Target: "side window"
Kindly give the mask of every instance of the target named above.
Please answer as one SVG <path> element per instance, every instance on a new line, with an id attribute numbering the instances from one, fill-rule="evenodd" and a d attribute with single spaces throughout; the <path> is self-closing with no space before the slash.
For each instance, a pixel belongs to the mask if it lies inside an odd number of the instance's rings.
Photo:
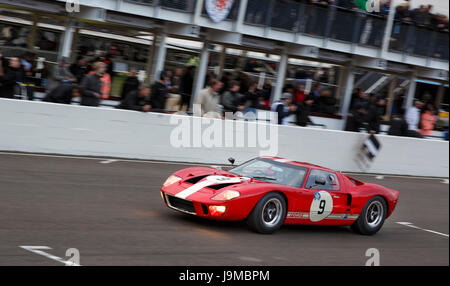
<path id="1" fill-rule="evenodd" d="M 312 169 L 309 175 L 307 182 L 305 186 L 306 189 L 315 189 L 326 190 L 335 191 L 340 190 L 340 187 L 338 179 L 335 173 L 320 170 L 314 169 Z M 316 185 L 316 178 L 318 177 L 322 177 L 325 181 L 325 185 Z"/>

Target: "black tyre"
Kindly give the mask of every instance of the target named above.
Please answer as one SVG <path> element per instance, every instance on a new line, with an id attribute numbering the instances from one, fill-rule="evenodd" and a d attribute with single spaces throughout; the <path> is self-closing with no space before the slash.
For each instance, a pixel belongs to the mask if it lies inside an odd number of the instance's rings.
<path id="1" fill-rule="evenodd" d="M 254 231 L 263 234 L 270 234 L 274 232 L 280 228 L 284 222 L 287 212 L 287 206 L 286 202 L 284 198 L 281 194 L 273 192 L 266 195 L 260 199 L 249 216 L 247 222 L 250 228 Z"/>
<path id="2" fill-rule="evenodd" d="M 359 217 L 353 224 L 351 227 L 353 231 L 359 234 L 366 235 L 374 235 L 380 230 L 384 223 L 387 213 L 387 205 L 385 200 L 381 196 L 377 196 L 372 198 L 367 202 L 362 211 Z"/>

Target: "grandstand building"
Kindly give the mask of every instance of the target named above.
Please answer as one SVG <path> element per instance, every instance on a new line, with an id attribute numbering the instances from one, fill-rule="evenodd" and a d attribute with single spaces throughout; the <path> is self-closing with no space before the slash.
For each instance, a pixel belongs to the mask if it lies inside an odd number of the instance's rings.
<path id="1" fill-rule="evenodd" d="M 411 106 L 415 98 L 421 98 L 425 94 L 430 94 L 444 117 L 448 116 L 448 94 L 449 46 L 448 29 L 440 29 L 403 21 L 397 17 L 395 8 L 399 1 L 393 1 L 388 12 L 384 14 L 341 6 L 337 3 L 324 6 L 312 4 L 307 1 L 273 0 L 237 0 L 231 1 L 181 0 L 0 0 L 0 51 L 6 56 L 33 50 L 50 67 L 63 57 L 75 60 L 78 55 L 93 57 L 106 50 L 113 44 L 121 51 L 114 61 L 114 68 L 118 78 L 132 66 L 138 69 L 143 80 L 155 79 L 163 69 L 181 67 L 193 64 L 197 66 L 193 96 L 204 86 L 206 76 L 209 70 L 221 75 L 226 71 L 241 70 L 257 80 L 261 86 L 267 82 L 272 85 L 271 101 L 279 99 L 284 85 L 303 83 L 309 88 L 317 81 L 329 89 L 336 102 L 336 114 L 321 115 L 333 129 L 342 129 L 349 111 L 353 91 L 358 88 L 369 93 L 387 93 L 388 105 L 385 116 L 389 119 L 396 96 L 404 94 L 403 108 Z M 121 80 L 117 80 L 113 90 L 113 96 L 119 94 Z M 306 71 L 315 76 L 303 76 L 300 71 Z"/>

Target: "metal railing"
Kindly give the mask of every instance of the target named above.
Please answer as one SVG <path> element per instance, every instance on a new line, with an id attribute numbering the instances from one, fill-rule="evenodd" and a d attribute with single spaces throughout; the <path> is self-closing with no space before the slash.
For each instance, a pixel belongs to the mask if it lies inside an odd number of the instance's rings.
<path id="1" fill-rule="evenodd" d="M 279 30 L 325 38 L 361 45 L 381 48 L 387 20 L 385 17 L 360 11 L 351 10 L 333 5 L 325 6 L 309 4 L 305 1 L 285 0 L 248 0 L 244 23 L 254 25 L 273 28 Z M 449 43 L 448 32 L 439 32 L 426 27 L 417 26 L 412 23 L 394 21 L 390 46 L 390 50 L 418 56 L 428 57 L 449 60 L 448 53 Z M 195 11 L 196 0 L 123 0 L 132 2 L 192 13 Z M 235 0 L 227 20 L 236 20 L 238 16 L 240 0 Z M 202 16 L 206 16 L 205 5 L 203 4 Z"/>
<path id="2" fill-rule="evenodd" d="M 195 11 L 196 0 L 125 0 L 123 1 L 139 4 L 154 6 L 160 6 L 167 9 L 171 9 L 176 10 L 192 13 Z"/>
<path id="3" fill-rule="evenodd" d="M 394 21 L 390 45 L 390 50 L 404 53 L 406 54 L 427 57 L 439 58 L 445 60 L 449 60 L 449 36 L 448 32 L 440 31 L 435 30 L 429 27 L 417 25 L 411 22 Z"/>
<path id="4" fill-rule="evenodd" d="M 159 5 L 164 8 L 172 9 L 187 12 L 194 12 L 195 10 L 196 0 L 159 0 Z"/>
<path id="5" fill-rule="evenodd" d="M 385 19 L 382 17 L 362 12 L 355 11 L 331 5 L 327 7 L 289 0 L 271 0 L 265 5 L 261 5 L 261 1 L 257 0 L 249 0 L 245 20 L 244 22 L 248 24 L 267 26 L 276 29 L 329 38 L 359 44 L 377 47 L 381 47 L 385 25 Z"/>
<path id="6" fill-rule="evenodd" d="M 148 5 L 154 5 L 157 0 L 124 0 L 125 2 L 129 2 L 134 3 Z"/>

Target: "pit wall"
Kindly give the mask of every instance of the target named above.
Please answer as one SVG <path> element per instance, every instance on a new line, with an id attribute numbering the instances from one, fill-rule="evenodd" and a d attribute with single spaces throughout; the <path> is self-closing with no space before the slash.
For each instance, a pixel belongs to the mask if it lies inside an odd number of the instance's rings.
<path id="1" fill-rule="evenodd" d="M 228 157 L 234 157 L 237 164 L 261 155 L 272 155 L 320 165 L 341 171 L 420 176 L 449 177 L 449 143 L 445 141 L 408 138 L 381 135 L 377 137 L 382 146 L 373 162 L 366 165 L 361 165 L 357 155 L 363 143 L 367 138 L 367 134 L 310 128 L 258 124 L 245 122 L 227 122 L 235 128 L 223 128 L 221 148 L 205 146 L 204 142 L 198 139 L 214 121 L 217 125 L 226 126 L 225 121 L 152 113 L 145 113 L 104 108 L 98 108 L 4 99 L 0 99 L 0 151 L 7 151 L 122 158 L 213 164 L 227 164 Z M 256 140 L 256 147 L 247 147 L 251 128 L 265 131 L 271 143 Z M 190 143 L 181 148 L 174 145 L 174 139 L 181 129 L 191 134 Z M 245 138 L 246 147 L 240 147 L 233 144 L 238 136 Z M 188 125 L 180 127 L 182 119 L 190 121 Z M 201 125 L 202 133 L 198 131 L 199 121 Z M 270 149 L 276 153 L 266 152 Z M 235 145 L 229 148 L 227 144 Z"/>

